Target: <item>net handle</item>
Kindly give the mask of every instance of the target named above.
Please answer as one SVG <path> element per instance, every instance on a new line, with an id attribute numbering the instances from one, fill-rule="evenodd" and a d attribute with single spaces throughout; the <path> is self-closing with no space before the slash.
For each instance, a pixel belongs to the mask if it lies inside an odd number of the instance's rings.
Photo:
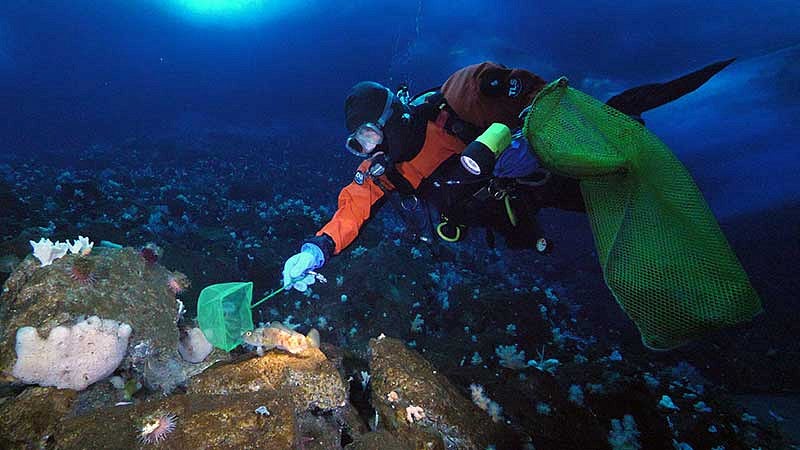
<path id="1" fill-rule="evenodd" d="M 303 274 L 300 276 L 292 279 L 290 283 L 272 292 L 265 297 L 261 299 L 257 302 L 249 306 L 251 310 L 256 308 L 257 306 L 273 297 L 283 291 L 288 287 L 299 281 L 304 279 L 308 274 Z"/>
<path id="2" fill-rule="evenodd" d="M 280 288 L 274 291 L 268 295 L 257 302 L 253 304 L 249 307 L 251 310 L 256 308 L 257 306 L 273 297 L 286 289 L 288 285 Z"/>

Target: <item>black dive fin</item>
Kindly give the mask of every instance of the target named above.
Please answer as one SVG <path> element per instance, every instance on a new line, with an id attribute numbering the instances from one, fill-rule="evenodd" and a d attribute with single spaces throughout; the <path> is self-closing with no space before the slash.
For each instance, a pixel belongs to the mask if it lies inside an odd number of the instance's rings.
<path id="1" fill-rule="evenodd" d="M 689 74 L 664 83 L 649 84 L 629 89 L 611 98 L 605 103 L 622 112 L 640 120 L 640 115 L 644 112 L 666 104 L 694 91 L 723 69 L 733 62 L 735 58 L 717 62 Z"/>

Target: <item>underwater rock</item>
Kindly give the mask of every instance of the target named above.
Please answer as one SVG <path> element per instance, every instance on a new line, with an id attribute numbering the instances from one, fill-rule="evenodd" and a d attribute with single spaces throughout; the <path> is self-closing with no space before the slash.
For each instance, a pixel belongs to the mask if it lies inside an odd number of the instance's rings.
<path id="1" fill-rule="evenodd" d="M 274 350 L 261 357 L 218 365 L 193 378 L 186 393 L 129 405 L 98 409 L 62 421 L 53 437 L 55 449 L 84 449 L 89 441 L 94 448 L 134 448 L 145 440 L 159 440 L 161 448 L 262 448 L 279 449 L 314 448 L 341 448 L 341 425 L 348 406 L 346 387 L 334 365 L 317 349 L 310 349 L 296 356 Z"/>
<path id="2" fill-rule="evenodd" d="M 81 415 L 86 414 L 98 409 L 112 406 L 117 402 L 124 401 L 124 390 L 116 389 L 110 380 L 115 377 L 110 377 L 106 383 L 105 381 L 92 384 L 86 389 L 78 392 L 77 397 L 73 403 L 70 415 Z"/>
<path id="3" fill-rule="evenodd" d="M 300 438 L 292 403 L 278 393 L 272 392 L 220 395 L 173 395 L 158 401 L 143 402 L 135 405 L 103 408 L 81 416 L 71 417 L 61 421 L 53 437 L 54 447 L 58 449 L 86 449 L 89 442 L 92 448 L 122 449 L 144 447 L 141 443 L 142 433 L 150 422 L 162 416 L 173 416 L 174 428 L 163 436 L 158 447 L 177 449 L 223 448 L 240 449 L 247 448 L 294 449 Z M 270 411 L 271 415 L 260 415 L 254 411 L 263 405 Z"/>
<path id="4" fill-rule="evenodd" d="M 380 431 L 370 432 L 358 437 L 351 443 L 343 447 L 347 450 L 372 450 L 376 449 L 389 450 L 407 450 L 415 448 L 406 444 L 401 441 L 386 430 L 378 430 Z"/>
<path id="5" fill-rule="evenodd" d="M 221 395 L 267 391 L 278 389 L 284 391 L 284 395 L 290 398 L 298 411 L 315 410 L 327 411 L 340 409 L 347 404 L 347 388 L 336 368 L 319 349 L 311 348 L 297 355 L 293 355 L 279 351 L 271 351 L 262 356 L 234 363 L 217 365 L 192 379 L 188 389 L 189 393 L 212 395 Z"/>
<path id="6" fill-rule="evenodd" d="M 0 256 L 0 273 L 12 273 L 20 262 L 20 258 L 13 254 L 8 255 Z"/>
<path id="7" fill-rule="evenodd" d="M 67 416 L 77 396 L 75 391 L 52 388 L 30 387 L 14 398 L 0 404 L 0 448 L 43 448 L 48 439 L 55 432 L 57 424 L 63 417 Z"/>
<path id="8" fill-rule="evenodd" d="M 371 376 L 372 403 L 380 417 L 380 423 L 400 441 L 413 443 L 412 448 L 437 448 L 484 449 L 492 443 L 499 448 L 524 448 L 525 437 L 502 424 L 492 423 L 488 416 L 463 395 L 447 378 L 437 372 L 433 365 L 416 352 L 407 348 L 401 340 L 382 337 L 369 341 L 369 364 Z M 418 412 L 421 407 L 424 414 L 414 414 L 419 420 L 408 421 L 407 408 Z"/>
<path id="9" fill-rule="evenodd" d="M 342 420 L 341 419 L 343 433 L 352 441 L 358 441 L 360 437 L 370 432 L 369 425 L 359 413 L 358 407 L 353 403 L 352 398 L 347 407 L 343 409 Z"/>
<path id="10" fill-rule="evenodd" d="M 307 450 L 316 449 L 342 449 L 342 419 L 341 414 L 321 414 L 317 411 L 305 411 L 297 414 L 295 420 L 296 438 L 293 449 Z"/>
<path id="11" fill-rule="evenodd" d="M 23 327 L 34 327 L 40 336 L 46 336 L 59 326 L 71 326 L 89 316 L 96 316 L 128 324 L 132 329 L 128 344 L 127 355 L 120 366 L 142 376 L 147 385 L 167 391 L 184 381 L 148 376 L 165 372 L 157 370 L 144 371 L 145 367 L 155 368 L 168 367 L 175 361 L 183 363 L 177 351 L 179 334 L 175 321 L 175 297 L 165 284 L 170 272 L 158 264 L 148 265 L 135 249 L 129 248 L 118 249 L 96 248 L 89 255 L 67 255 L 44 267 L 31 255 L 25 258 L 6 282 L 0 298 L 0 372 L 7 378 L 11 373 L 17 358 L 15 347 L 17 330 Z M 91 271 L 87 276 L 93 282 L 87 283 L 73 277 L 73 267 L 79 260 L 82 272 Z"/>

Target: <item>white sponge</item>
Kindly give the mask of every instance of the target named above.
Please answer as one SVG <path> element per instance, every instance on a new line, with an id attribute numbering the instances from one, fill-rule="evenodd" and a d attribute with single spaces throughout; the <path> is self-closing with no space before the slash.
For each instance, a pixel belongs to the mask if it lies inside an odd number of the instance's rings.
<path id="1" fill-rule="evenodd" d="M 196 327 L 185 331 L 187 332 L 180 338 L 178 349 L 180 354 L 184 360 L 193 363 L 199 363 L 205 360 L 213 349 L 212 344 L 208 341 L 200 328 Z"/>
<path id="2" fill-rule="evenodd" d="M 125 355 L 129 337 L 132 331 L 130 325 L 112 320 L 103 320 L 95 315 L 70 327 L 59 326 L 51 330 L 47 339 L 42 339 L 34 327 L 23 327 L 18 330 L 16 336 L 16 349 L 17 359 L 12 372 L 13 376 L 28 384 L 82 390 L 91 384 L 110 375 L 118 367 Z"/>

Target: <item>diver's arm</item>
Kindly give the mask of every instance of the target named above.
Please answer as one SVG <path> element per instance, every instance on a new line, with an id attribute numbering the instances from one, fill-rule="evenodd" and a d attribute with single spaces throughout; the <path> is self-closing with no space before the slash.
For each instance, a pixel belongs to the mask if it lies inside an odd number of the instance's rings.
<path id="1" fill-rule="evenodd" d="M 359 233 L 361 227 L 371 216 L 376 205 L 384 195 L 384 189 L 388 190 L 394 188 L 388 183 L 384 183 L 380 186 L 367 174 L 371 161 L 367 160 L 360 165 L 354 181 L 342 189 L 338 198 L 338 208 L 332 219 L 316 233 L 316 238 L 308 241 L 319 246 L 323 253 L 330 252 L 327 256 L 338 254 L 355 240 Z M 329 242 L 324 241 L 327 236 Z M 320 240 L 319 244 L 314 240 Z"/>
<path id="2" fill-rule="evenodd" d="M 447 159 L 463 150 L 464 144 L 456 137 L 448 133 L 442 126 L 429 121 L 426 126 L 425 144 L 419 153 L 411 161 L 399 163 L 387 168 L 386 173 L 378 177 L 378 181 L 367 175 L 374 159 L 365 160 L 359 167 L 354 181 L 341 190 L 338 201 L 338 209 L 331 221 L 316 233 L 317 237 L 326 235 L 333 241 L 334 247 L 331 254 L 336 255 L 353 242 L 358 235 L 360 228 L 371 216 L 386 192 L 397 190 L 403 193 L 403 186 L 412 191 L 418 187 L 424 178 L 428 177 Z M 396 170 L 397 174 L 392 177 L 387 176 Z M 376 157 L 374 161 L 381 161 Z M 327 251 L 321 246 L 323 252 Z"/>
<path id="3" fill-rule="evenodd" d="M 376 182 L 371 176 L 367 176 L 372 161 L 367 160 L 360 165 L 353 182 L 340 191 L 338 203 L 338 208 L 332 219 L 310 239 L 305 241 L 298 253 L 289 258 L 285 263 L 282 273 L 284 288 L 291 287 L 300 291 L 306 291 L 308 285 L 313 284 L 315 277 L 310 271 L 316 270 L 323 266 L 330 257 L 339 253 L 357 238 L 361 226 L 368 220 L 379 201 L 384 195 L 384 190 L 390 190 L 394 187 L 384 179 Z"/>

